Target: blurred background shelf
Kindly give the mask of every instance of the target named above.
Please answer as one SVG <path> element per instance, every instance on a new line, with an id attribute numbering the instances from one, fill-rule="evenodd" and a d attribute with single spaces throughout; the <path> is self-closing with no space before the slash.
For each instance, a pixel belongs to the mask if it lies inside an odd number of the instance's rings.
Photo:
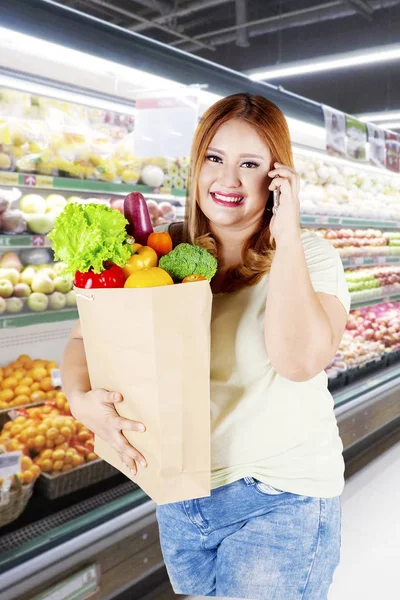
<path id="1" fill-rule="evenodd" d="M 32 325 L 44 324 L 68 321 L 74 321 L 78 319 L 78 310 L 73 308 L 54 311 L 46 311 L 35 313 L 27 313 L 14 315 L 0 316 L 0 329 L 6 329 L 18 327 L 24 327 Z"/>

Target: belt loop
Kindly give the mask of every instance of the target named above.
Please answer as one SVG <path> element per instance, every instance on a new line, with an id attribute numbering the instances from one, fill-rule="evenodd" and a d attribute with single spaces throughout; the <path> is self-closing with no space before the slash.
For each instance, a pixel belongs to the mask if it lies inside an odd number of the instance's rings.
<path id="1" fill-rule="evenodd" d="M 256 480 L 252 477 L 244 477 L 244 482 L 245 480 L 246 485 L 251 486 L 255 485 L 256 484 Z"/>

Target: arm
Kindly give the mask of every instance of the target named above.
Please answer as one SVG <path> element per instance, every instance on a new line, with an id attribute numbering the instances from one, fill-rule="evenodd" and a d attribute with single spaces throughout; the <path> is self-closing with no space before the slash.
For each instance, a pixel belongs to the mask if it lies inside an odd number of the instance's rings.
<path id="1" fill-rule="evenodd" d="M 125 465 L 135 474 L 137 473 L 137 462 L 146 467 L 146 461 L 143 455 L 127 441 L 122 431 L 145 431 L 145 426 L 138 422 L 120 417 L 115 408 L 115 404 L 123 400 L 122 395 L 118 392 L 101 389 L 91 391 L 90 383 L 85 352 L 80 323 L 78 322 L 75 326 L 65 349 L 61 363 L 61 376 L 64 388 L 73 416 L 97 435 L 108 442 L 120 456 Z"/>
<path id="2" fill-rule="evenodd" d="M 329 294 L 315 292 L 313 288 L 308 270 L 300 235 L 287 242 L 277 246 L 270 273 L 265 315 L 265 341 L 268 355 L 275 370 L 282 376 L 295 381 L 305 381 L 314 377 L 327 366 L 335 354 L 342 338 L 347 320 L 346 310 L 338 298 Z"/>
<path id="3" fill-rule="evenodd" d="M 79 320 L 74 327 L 63 354 L 60 369 L 63 386 L 70 405 L 73 408 L 74 401 L 78 395 L 88 393 L 91 389 L 81 328 Z"/>

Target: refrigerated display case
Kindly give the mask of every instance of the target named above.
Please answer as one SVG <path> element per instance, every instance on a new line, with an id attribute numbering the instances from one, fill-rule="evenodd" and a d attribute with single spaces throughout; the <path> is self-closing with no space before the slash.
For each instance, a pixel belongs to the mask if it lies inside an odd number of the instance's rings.
<path id="1" fill-rule="evenodd" d="M 32 279 L 41 269 L 53 283 L 57 276 L 47 232 L 52 217 L 70 200 L 106 202 L 118 209 L 118 203 L 129 191 L 141 191 L 150 203 L 154 223 L 183 219 L 187 190 L 188 152 L 174 142 L 178 130 L 165 139 L 176 149 L 169 155 L 157 148 L 157 137 L 144 153 L 146 136 L 137 137 L 140 102 L 151 100 L 160 111 L 186 105 L 189 97 L 198 116 L 219 97 L 242 91 L 264 95 L 280 106 L 287 116 L 293 143 L 296 167 L 301 175 L 301 225 L 330 240 L 341 253 L 353 301 L 348 327 L 336 357 L 326 370 L 345 451 L 347 457 L 400 423 L 400 280 L 398 246 L 400 235 L 400 176 L 367 164 L 330 157 L 326 152 L 322 106 L 270 85 L 255 82 L 241 74 L 49 2 L 0 0 L 2 18 L 0 41 L 0 201 L 8 210 L 19 211 L 0 232 L 0 268 L 25 273 L 20 297 L 3 286 L 6 297 L 1 318 L 0 364 L 5 380 L 23 367 L 45 369 L 43 377 L 32 377 L 28 394 L 4 394 L 0 408 L 1 427 L 17 416 L 28 419 L 31 412 L 11 413 L 22 406 L 26 412 L 51 400 L 55 419 L 70 419 L 57 383 L 57 365 L 78 312 L 73 304 L 67 283 L 57 291 L 54 284 L 33 285 Z M 158 538 L 154 503 L 134 484 L 93 457 L 93 463 L 76 459 L 76 467 L 58 475 L 47 469 L 30 483 L 32 494 L 20 516 L 0 528 L 0 589 L 3 597 L 11 599 L 45 598 L 56 592 L 58 598 L 112 598 L 132 587 L 132 599 L 166 578 Z M 31 447 L 34 453 L 44 450 L 34 433 Z M 28 298 L 39 293 L 39 308 Z M 150 180 L 142 170 L 150 165 Z M 28 361 L 39 356 L 34 366 Z"/>

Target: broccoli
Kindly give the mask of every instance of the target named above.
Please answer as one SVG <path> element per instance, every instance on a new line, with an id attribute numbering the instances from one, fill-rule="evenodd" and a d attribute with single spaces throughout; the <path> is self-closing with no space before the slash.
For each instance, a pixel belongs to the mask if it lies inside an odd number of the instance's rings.
<path id="1" fill-rule="evenodd" d="M 175 282 L 180 282 L 186 277 L 194 274 L 201 275 L 210 281 L 217 271 L 217 260 L 207 251 L 199 246 L 184 243 L 180 244 L 168 254 L 162 257 L 159 262 L 159 267 L 166 270 Z"/>

